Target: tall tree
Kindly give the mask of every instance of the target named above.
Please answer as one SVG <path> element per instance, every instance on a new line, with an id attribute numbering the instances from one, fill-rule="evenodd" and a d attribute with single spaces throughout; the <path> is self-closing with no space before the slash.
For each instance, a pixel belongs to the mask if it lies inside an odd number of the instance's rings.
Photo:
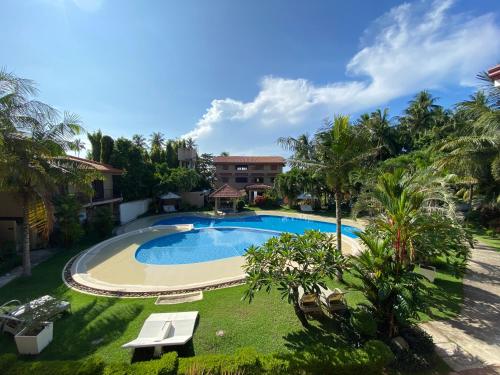
<path id="1" fill-rule="evenodd" d="M 23 274 L 29 276 L 31 272 L 30 247 L 30 228 L 48 233 L 51 224 L 52 212 L 51 196 L 62 186 L 70 182 L 84 187 L 89 185 L 93 176 L 87 173 L 86 167 L 80 163 L 68 160 L 65 155 L 74 145 L 73 137 L 82 131 L 77 115 L 66 113 L 62 116 L 53 108 L 32 98 L 37 92 L 32 81 L 19 78 L 0 70 L 0 188 L 18 194 L 21 198 L 23 210 Z"/>
<path id="2" fill-rule="evenodd" d="M 291 137 L 280 137 L 277 142 L 281 145 L 284 149 L 293 151 L 293 158 L 301 160 L 312 160 L 314 157 L 314 139 L 312 138 L 306 133 L 298 136 L 297 138 Z"/>
<path id="3" fill-rule="evenodd" d="M 165 157 L 167 165 L 170 168 L 176 168 L 179 166 L 178 155 L 177 150 L 178 152 L 178 146 L 175 140 L 168 140 L 166 146 Z"/>
<path id="4" fill-rule="evenodd" d="M 87 136 L 91 144 L 92 150 L 92 160 L 99 162 L 101 157 L 101 142 L 102 134 L 100 130 L 97 131 L 93 133 L 88 133 Z"/>
<path id="5" fill-rule="evenodd" d="M 160 132 L 153 132 L 150 137 L 150 153 L 151 161 L 154 163 L 159 163 L 163 162 L 163 148 L 165 140 L 164 135 Z"/>
<path id="6" fill-rule="evenodd" d="M 145 149 L 147 147 L 147 143 L 145 137 L 142 135 L 138 134 L 134 134 L 132 138 L 132 141 L 134 145 L 141 149 Z"/>
<path id="7" fill-rule="evenodd" d="M 86 148 L 84 143 L 80 140 L 82 139 L 76 138 L 78 139 L 75 139 L 72 146 L 72 150 L 77 152 L 77 156 L 79 157 L 80 156 L 80 152 Z"/>
<path id="8" fill-rule="evenodd" d="M 109 136 L 106 135 L 101 138 L 101 149 L 100 162 L 102 163 L 109 164 L 114 145 L 114 140 Z"/>

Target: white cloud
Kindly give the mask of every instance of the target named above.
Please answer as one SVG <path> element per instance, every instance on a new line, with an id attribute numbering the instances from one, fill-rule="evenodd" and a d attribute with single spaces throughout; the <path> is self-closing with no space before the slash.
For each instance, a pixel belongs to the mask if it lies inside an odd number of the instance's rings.
<path id="1" fill-rule="evenodd" d="M 491 13 L 475 17 L 450 12 L 452 0 L 443 1 L 406 3 L 394 8 L 378 19 L 366 30 L 362 39 L 363 45 L 347 65 L 346 70 L 352 80 L 336 82 L 321 86 L 304 79 L 290 79 L 269 76 L 261 80 L 259 92 L 252 102 L 244 102 L 230 98 L 213 100 L 210 106 L 192 131 L 183 136 L 196 138 L 201 150 L 214 152 L 227 151 L 237 154 L 277 153 L 275 142 L 279 136 L 294 135 L 304 132 L 312 133 L 319 127 L 323 118 L 331 117 L 333 113 L 348 113 L 370 109 L 402 96 L 415 93 L 419 90 L 458 85 L 473 86 L 476 73 L 495 63 L 500 53 L 500 29 Z"/>

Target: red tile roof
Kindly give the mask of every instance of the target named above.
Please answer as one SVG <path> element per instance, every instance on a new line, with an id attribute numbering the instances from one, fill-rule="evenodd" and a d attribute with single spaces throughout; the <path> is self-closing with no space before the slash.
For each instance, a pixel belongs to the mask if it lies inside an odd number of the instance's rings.
<path id="1" fill-rule="evenodd" d="M 488 70 L 488 75 L 492 80 L 496 80 L 500 79 L 500 64 Z"/>
<path id="2" fill-rule="evenodd" d="M 224 185 L 217 189 L 212 193 L 210 194 L 210 198 L 238 198 L 242 196 L 243 195 L 241 191 L 235 188 L 234 188 L 227 184 L 224 184 Z"/>
<path id="3" fill-rule="evenodd" d="M 97 171 L 105 173 L 109 173 L 117 175 L 119 175 L 123 174 L 123 170 L 121 169 L 115 168 L 110 165 L 86 159 L 68 155 L 67 158 L 70 160 L 77 161 L 92 167 L 96 169 Z"/>
<path id="4" fill-rule="evenodd" d="M 285 158 L 278 156 L 218 156 L 214 158 L 214 164 L 234 164 L 238 163 L 247 164 L 285 164 Z"/>

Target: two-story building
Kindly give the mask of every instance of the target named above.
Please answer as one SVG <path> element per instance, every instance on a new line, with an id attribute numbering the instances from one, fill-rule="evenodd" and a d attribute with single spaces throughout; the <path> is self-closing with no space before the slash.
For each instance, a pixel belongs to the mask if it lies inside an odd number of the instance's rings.
<path id="1" fill-rule="evenodd" d="M 285 164 L 285 158 L 278 156 L 219 156 L 214 158 L 216 182 L 216 187 L 218 188 L 225 184 L 237 189 L 246 191 L 251 203 L 257 195 L 262 195 L 264 191 L 272 187 L 276 176 L 281 173 Z"/>

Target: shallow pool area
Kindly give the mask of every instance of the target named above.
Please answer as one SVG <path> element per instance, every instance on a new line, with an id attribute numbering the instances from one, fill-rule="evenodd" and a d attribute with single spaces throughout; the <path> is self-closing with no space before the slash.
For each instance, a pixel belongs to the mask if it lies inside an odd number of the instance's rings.
<path id="1" fill-rule="evenodd" d="M 238 256 L 243 256 L 248 248 L 252 245 L 261 245 L 274 236 L 280 234 L 276 232 L 243 228 L 203 228 L 189 231 L 176 233 L 153 239 L 139 246 L 134 258 L 141 263 L 162 265 L 185 264 L 204 262 Z"/>

